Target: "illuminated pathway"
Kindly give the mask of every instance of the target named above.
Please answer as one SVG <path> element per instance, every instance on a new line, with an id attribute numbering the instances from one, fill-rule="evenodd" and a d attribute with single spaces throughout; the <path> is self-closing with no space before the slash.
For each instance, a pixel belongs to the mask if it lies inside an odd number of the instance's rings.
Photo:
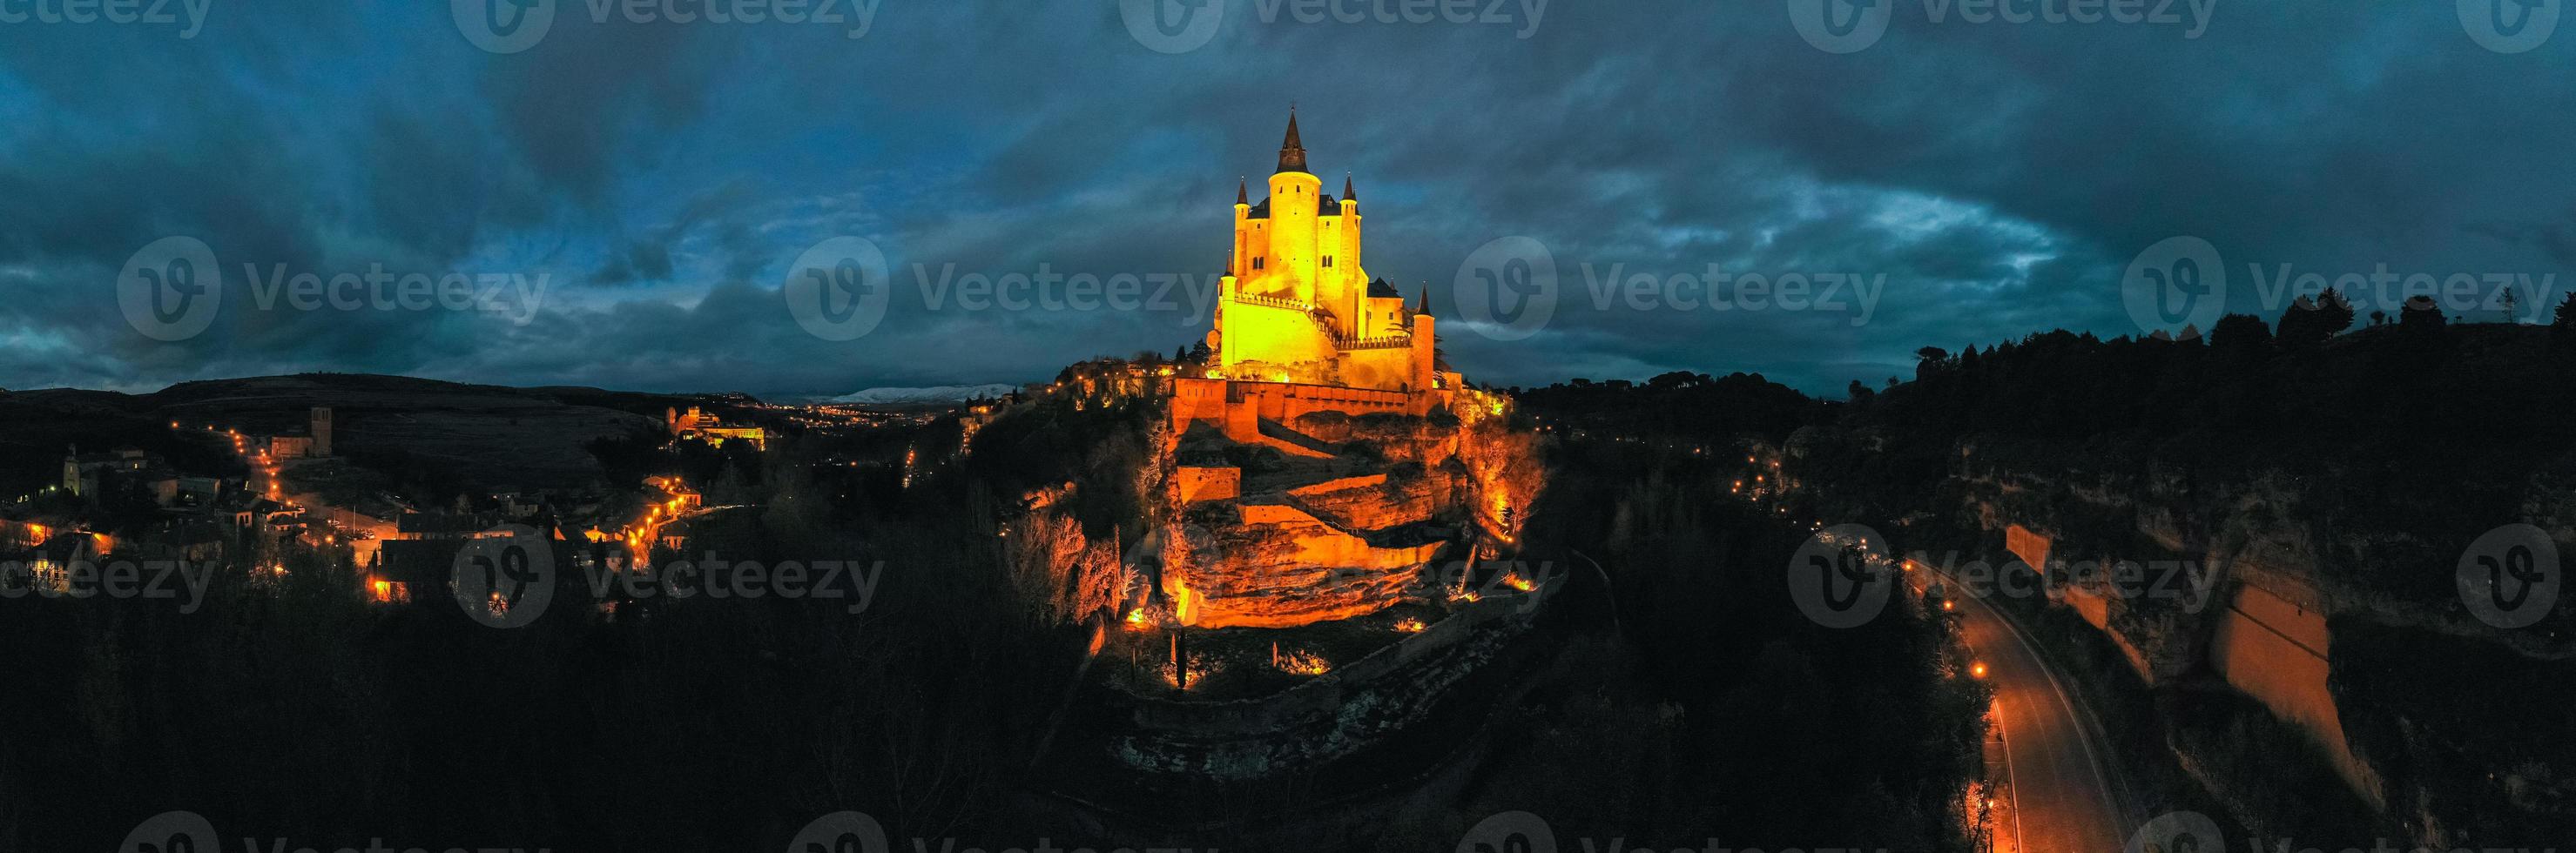
<path id="1" fill-rule="evenodd" d="M 1962 633 L 1995 688 L 1994 719 L 2001 735 L 2001 761 L 2008 770 L 2010 786 L 1995 807 L 1995 852 L 2000 853 L 2062 853 L 2121 850 L 2136 823 L 2122 803 L 2110 749 L 2078 711 L 2073 694 L 2053 674 L 2035 646 L 1998 612 L 1978 597 L 1955 594 L 1958 584 L 1947 583 L 1959 605 Z"/>

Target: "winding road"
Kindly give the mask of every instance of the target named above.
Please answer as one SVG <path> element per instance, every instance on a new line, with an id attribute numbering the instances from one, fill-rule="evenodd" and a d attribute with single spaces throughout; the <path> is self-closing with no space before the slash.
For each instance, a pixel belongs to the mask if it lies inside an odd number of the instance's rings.
<path id="1" fill-rule="evenodd" d="M 1999 736 L 1988 741 L 1988 761 L 2008 782 L 1994 806 L 1994 852 L 1999 853 L 2093 853 L 2122 850 L 2139 819 L 2126 802 L 2115 757 L 2098 728 L 2078 706 L 2073 692 L 2056 676 L 2036 645 L 2008 618 L 1977 596 L 1955 595 L 1963 637 L 1996 690 L 1992 716 Z M 1961 587 L 1952 581 L 1945 586 L 1954 591 Z"/>

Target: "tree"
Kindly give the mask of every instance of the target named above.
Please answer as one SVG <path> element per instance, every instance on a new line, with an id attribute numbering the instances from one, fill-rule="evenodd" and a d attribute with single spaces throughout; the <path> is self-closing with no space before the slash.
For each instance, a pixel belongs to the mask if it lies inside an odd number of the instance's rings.
<path id="1" fill-rule="evenodd" d="M 2280 319 L 2276 339 L 2283 349 L 2297 351 L 2311 349 L 2343 331 L 2351 325 L 2354 313 L 2350 302 L 2336 290 L 2328 289 L 2314 297 L 2303 296 L 2294 301 Z"/>
<path id="2" fill-rule="evenodd" d="M 2210 343 L 2213 350 L 2231 361 L 2248 362 L 2260 359 L 2274 347 L 2272 331 L 2258 316 L 2250 314 L 2230 314 L 2224 316 L 2213 326 Z"/>
<path id="3" fill-rule="evenodd" d="M 1875 396 L 1875 392 L 1858 379 L 1853 379 L 1847 388 L 1847 394 L 1850 401 L 1856 403 L 1867 401 Z"/>
<path id="4" fill-rule="evenodd" d="M 2410 334 L 2438 335 L 2447 327 L 2447 321 L 2436 304 L 2428 297 L 2419 295 L 2408 299 L 2403 306 L 2398 324 L 2400 329 Z"/>

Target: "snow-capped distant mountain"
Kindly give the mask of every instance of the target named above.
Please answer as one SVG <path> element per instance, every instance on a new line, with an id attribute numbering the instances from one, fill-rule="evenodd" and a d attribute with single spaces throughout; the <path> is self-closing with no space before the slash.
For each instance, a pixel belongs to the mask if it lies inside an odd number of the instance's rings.
<path id="1" fill-rule="evenodd" d="M 1017 390 L 1019 386 L 1008 384 L 983 384 L 977 385 L 924 387 L 914 388 L 890 387 L 873 388 L 826 399 L 830 403 L 869 405 L 916 405 L 954 403 L 985 397 L 998 397 Z"/>

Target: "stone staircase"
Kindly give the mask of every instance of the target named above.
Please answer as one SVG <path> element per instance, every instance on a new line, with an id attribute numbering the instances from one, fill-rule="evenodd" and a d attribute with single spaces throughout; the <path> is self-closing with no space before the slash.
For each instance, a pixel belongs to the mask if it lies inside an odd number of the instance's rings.
<path id="1" fill-rule="evenodd" d="M 1257 423 L 1260 437 L 1270 440 L 1271 446 L 1280 447 L 1284 452 L 1314 458 L 1332 458 L 1339 455 L 1340 448 L 1273 420 L 1263 419 Z"/>

